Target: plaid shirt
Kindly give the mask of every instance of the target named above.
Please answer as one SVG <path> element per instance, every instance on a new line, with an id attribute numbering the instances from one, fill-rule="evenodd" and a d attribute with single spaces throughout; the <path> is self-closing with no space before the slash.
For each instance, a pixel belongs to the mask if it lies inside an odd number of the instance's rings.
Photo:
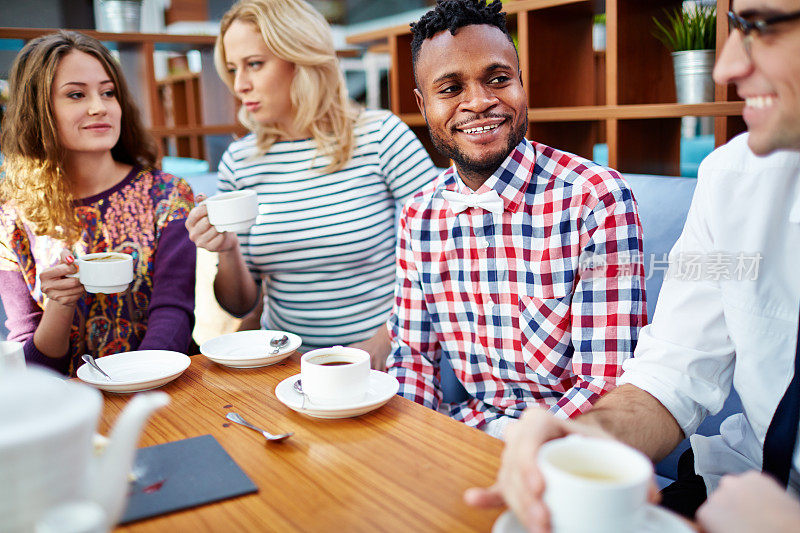
<path id="1" fill-rule="evenodd" d="M 621 373 L 621 363 L 632 355 L 639 329 L 646 322 L 640 224 L 633 195 L 617 172 L 547 146 L 523 140 L 476 193 L 496 191 L 503 200 L 504 212 L 496 215 L 476 206 L 455 215 L 442 196 L 442 189 L 471 194 L 452 167 L 406 205 L 400 221 L 395 305 L 389 321 L 393 350 L 386 365 L 399 382 L 401 395 L 479 428 L 504 416 L 517 418 L 528 405 L 542 405 L 558 416 L 568 417 L 587 411 L 600 395 L 612 389 Z M 460 404 L 441 405 L 439 358 L 446 357 L 471 398 Z"/>

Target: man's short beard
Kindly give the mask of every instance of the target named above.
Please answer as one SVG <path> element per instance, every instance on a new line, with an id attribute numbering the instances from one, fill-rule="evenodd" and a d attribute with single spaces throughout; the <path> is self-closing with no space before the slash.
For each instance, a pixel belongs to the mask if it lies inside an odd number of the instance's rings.
<path id="1" fill-rule="evenodd" d="M 486 175 L 491 175 L 503 162 L 513 150 L 523 139 L 527 131 L 528 126 L 527 111 L 521 116 L 523 118 L 509 136 L 507 145 L 503 151 L 489 158 L 479 160 L 471 159 L 459 149 L 456 144 L 450 145 L 442 138 L 436 134 L 432 128 L 428 128 L 431 139 L 435 148 L 443 155 L 454 161 L 459 170 L 469 174 Z"/>

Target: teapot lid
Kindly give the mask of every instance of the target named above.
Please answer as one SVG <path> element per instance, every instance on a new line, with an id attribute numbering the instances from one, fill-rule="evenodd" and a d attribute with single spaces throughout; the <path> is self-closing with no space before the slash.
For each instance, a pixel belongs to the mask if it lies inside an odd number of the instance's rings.
<path id="1" fill-rule="evenodd" d="M 91 422 L 96 425 L 102 405 L 102 395 L 95 389 L 83 384 L 67 380 L 62 376 L 44 368 L 29 366 L 25 369 L 3 372 L 0 376 L 0 449 L 12 445 L 34 441 L 61 433 L 66 429 L 81 424 Z"/>

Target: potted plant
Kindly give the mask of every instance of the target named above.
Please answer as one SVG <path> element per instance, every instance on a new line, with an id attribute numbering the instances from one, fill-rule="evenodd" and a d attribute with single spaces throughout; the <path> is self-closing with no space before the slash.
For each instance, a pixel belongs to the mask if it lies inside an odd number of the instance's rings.
<path id="1" fill-rule="evenodd" d="M 594 51 L 604 51 L 606 48 L 606 13 L 600 13 L 593 16 L 593 31 L 592 35 L 593 41 L 593 47 Z"/>
<path id="2" fill-rule="evenodd" d="M 715 56 L 716 34 L 716 7 L 712 5 L 695 3 L 666 12 L 663 21 L 653 18 L 655 26 L 654 35 L 672 53 L 677 103 L 696 103 L 714 101 L 714 85 L 712 74 Z M 690 132 L 685 132 L 685 136 L 693 136 Z"/>

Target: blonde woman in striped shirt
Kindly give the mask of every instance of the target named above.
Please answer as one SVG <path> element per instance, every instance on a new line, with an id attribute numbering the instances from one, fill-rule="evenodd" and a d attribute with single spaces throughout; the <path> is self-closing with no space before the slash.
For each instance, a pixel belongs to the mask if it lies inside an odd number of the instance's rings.
<path id="1" fill-rule="evenodd" d="M 386 111 L 362 111 L 349 99 L 333 46 L 330 29 L 323 17 L 302 0 L 245 0 L 236 3 L 223 17 L 215 51 L 216 70 L 242 104 L 239 119 L 252 133 L 230 145 L 219 166 L 219 190 L 256 190 L 261 208 L 256 223 L 246 234 L 219 233 L 208 223 L 205 205 L 194 208 L 186 223 L 195 245 L 219 253 L 218 271 L 214 284 L 216 298 L 224 309 L 240 317 L 253 309 L 266 291 L 262 327 L 291 331 L 303 337 L 305 349 L 339 344 L 359 346 L 372 354 L 374 368 L 383 369 L 390 343 L 385 325 L 393 300 L 395 272 L 395 208 L 435 178 L 436 171 L 418 139 L 397 117 Z"/>

